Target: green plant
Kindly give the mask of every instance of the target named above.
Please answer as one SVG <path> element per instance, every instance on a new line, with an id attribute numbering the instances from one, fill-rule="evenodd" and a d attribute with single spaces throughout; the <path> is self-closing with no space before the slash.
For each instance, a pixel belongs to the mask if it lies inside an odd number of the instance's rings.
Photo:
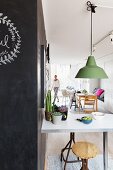
<path id="1" fill-rule="evenodd" d="M 46 97 L 46 112 L 52 112 L 52 108 L 51 99 L 51 90 L 48 90 Z"/>
<path id="2" fill-rule="evenodd" d="M 55 104 L 53 102 L 52 111 L 53 112 L 58 112 L 59 111 L 59 107 Z"/>
<path id="3" fill-rule="evenodd" d="M 51 91 L 49 89 L 46 96 L 46 100 L 45 111 L 45 117 L 47 121 L 51 121 L 52 119 L 52 110 L 51 97 Z"/>
<path id="4" fill-rule="evenodd" d="M 84 89 L 83 88 L 82 93 L 86 94 L 88 92 L 86 91 L 88 90 Z"/>
<path id="5" fill-rule="evenodd" d="M 59 112 L 63 113 L 68 112 L 68 107 L 62 105 L 62 107 L 61 105 L 58 109 Z"/>
<path id="6" fill-rule="evenodd" d="M 52 115 L 55 116 L 61 116 L 63 114 L 60 112 L 53 112 Z"/>

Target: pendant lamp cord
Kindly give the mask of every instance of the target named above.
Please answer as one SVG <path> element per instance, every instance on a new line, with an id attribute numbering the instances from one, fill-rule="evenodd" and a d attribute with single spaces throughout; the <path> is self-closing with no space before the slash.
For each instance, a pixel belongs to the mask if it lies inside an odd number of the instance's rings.
<path id="1" fill-rule="evenodd" d="M 93 43 L 92 45 L 93 41 L 92 28 L 92 14 L 95 13 L 95 8 L 98 7 L 92 4 L 91 3 L 89 0 L 87 3 L 87 10 L 90 11 L 91 11 L 91 49 L 90 54 L 91 56 L 93 51 L 92 47 L 93 49 Z"/>
<path id="2" fill-rule="evenodd" d="M 92 57 L 92 7 L 91 9 L 91 50 L 90 53 Z"/>

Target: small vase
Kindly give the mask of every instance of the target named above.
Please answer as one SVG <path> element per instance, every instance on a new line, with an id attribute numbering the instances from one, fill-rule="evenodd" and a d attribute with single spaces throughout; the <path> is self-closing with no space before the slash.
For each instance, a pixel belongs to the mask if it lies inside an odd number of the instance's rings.
<path id="1" fill-rule="evenodd" d="M 51 121 L 52 119 L 52 112 L 46 112 L 45 110 L 45 118 L 47 121 Z"/>

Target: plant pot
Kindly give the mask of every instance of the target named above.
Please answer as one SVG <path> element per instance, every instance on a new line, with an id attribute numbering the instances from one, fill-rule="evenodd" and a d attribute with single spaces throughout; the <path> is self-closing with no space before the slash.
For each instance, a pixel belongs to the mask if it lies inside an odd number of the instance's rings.
<path id="1" fill-rule="evenodd" d="M 47 121 L 51 121 L 52 119 L 52 112 L 46 112 L 45 110 L 45 118 Z"/>
<path id="2" fill-rule="evenodd" d="M 62 113 L 58 112 L 54 112 L 52 115 L 52 122 L 57 125 L 61 123 L 62 119 Z"/>

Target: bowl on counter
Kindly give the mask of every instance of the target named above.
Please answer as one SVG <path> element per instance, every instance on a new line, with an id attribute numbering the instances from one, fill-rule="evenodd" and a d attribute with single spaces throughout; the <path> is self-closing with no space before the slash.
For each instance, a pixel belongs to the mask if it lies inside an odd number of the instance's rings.
<path id="1" fill-rule="evenodd" d="M 85 124 L 90 124 L 93 120 L 94 119 L 90 116 L 85 116 L 81 118 L 81 121 Z"/>

